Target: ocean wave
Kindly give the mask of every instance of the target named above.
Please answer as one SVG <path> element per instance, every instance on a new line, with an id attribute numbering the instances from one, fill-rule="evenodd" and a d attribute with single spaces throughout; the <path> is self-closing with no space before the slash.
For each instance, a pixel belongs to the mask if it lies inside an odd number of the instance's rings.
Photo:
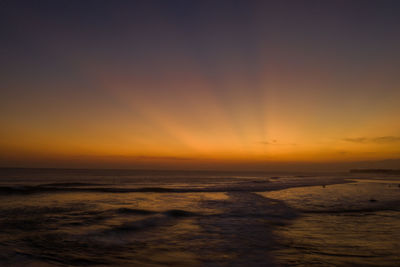
<path id="1" fill-rule="evenodd" d="M 126 214 L 143 215 L 148 215 L 157 213 L 157 212 L 149 210 L 138 209 L 126 208 L 120 208 L 114 211 L 117 213 L 122 214 Z"/>
<path id="2" fill-rule="evenodd" d="M 172 209 L 165 212 L 163 213 L 165 214 L 172 217 L 185 217 L 196 216 L 199 214 L 183 210 L 176 209 Z"/>
<path id="3" fill-rule="evenodd" d="M 103 183 L 92 183 L 74 182 L 64 182 L 62 183 L 52 183 L 42 184 L 38 186 L 41 187 L 70 187 L 79 186 L 104 186 L 109 185 L 111 184 Z"/>
<path id="4" fill-rule="evenodd" d="M 83 202 L 78 204 L 72 204 L 61 206 L 38 206 L 28 205 L 21 207 L 10 208 L 6 208 L 0 209 L 0 215 L 4 217 L 8 217 L 19 216 L 23 215 L 26 216 L 43 215 L 48 214 L 59 214 L 75 212 L 83 213 L 82 210 L 93 207 L 95 205 L 84 204 Z M 101 211 L 91 211 L 91 213 L 85 215 L 93 215 L 98 213 Z M 86 213 L 87 211 L 83 211 Z"/>
<path id="5" fill-rule="evenodd" d="M 115 226 L 109 229 L 103 230 L 103 234 L 126 232 L 138 231 L 146 229 L 151 228 L 165 224 L 166 220 L 168 220 L 169 219 L 164 216 L 156 215 L 145 219 L 128 222 Z"/>
<path id="6" fill-rule="evenodd" d="M 0 195 L 21 194 L 36 194 L 41 193 L 74 192 L 88 192 L 111 193 L 120 193 L 143 192 L 165 193 L 172 192 L 197 192 L 202 190 L 190 189 L 174 189 L 159 187 L 153 187 L 131 188 L 109 187 L 73 187 L 71 184 L 65 187 L 61 186 L 56 186 L 43 185 L 39 186 L 0 186 Z"/>
<path id="7" fill-rule="evenodd" d="M 124 223 L 113 227 L 109 229 L 103 230 L 103 234 L 117 233 L 126 232 L 132 232 L 144 230 L 155 227 L 162 226 L 169 223 L 173 223 L 175 218 L 194 216 L 199 215 L 189 211 L 174 209 L 161 212 L 157 212 L 148 210 L 143 210 L 123 208 L 124 209 L 118 209 L 117 212 L 121 212 L 131 214 L 148 215 L 153 214 L 145 218 Z"/>
<path id="8" fill-rule="evenodd" d="M 400 211 L 400 207 L 392 207 L 382 206 L 380 207 L 372 207 L 364 208 L 344 209 L 346 208 L 340 209 L 335 209 L 315 210 L 298 210 L 304 213 L 317 214 L 331 214 L 350 213 L 365 213 L 381 211 Z"/>
<path id="9" fill-rule="evenodd" d="M 198 214 L 188 211 L 177 209 L 173 209 L 162 212 L 160 212 L 149 210 L 140 209 L 126 208 L 120 208 L 113 211 L 120 214 L 145 215 L 160 214 L 162 214 L 173 217 L 185 217 L 198 215 Z"/>
<path id="10" fill-rule="evenodd" d="M 351 182 L 344 179 L 332 178 L 334 179 L 325 179 L 323 182 L 315 179 L 308 179 L 286 181 L 285 183 L 277 182 L 272 182 L 268 180 L 240 182 L 224 185 L 213 185 L 205 187 L 180 187 L 176 188 L 170 187 L 133 187 L 111 186 L 105 186 L 108 184 L 84 183 L 58 183 L 38 185 L 0 186 L 0 195 L 23 194 L 55 193 L 70 192 L 84 192 L 107 193 L 132 193 L 136 192 L 149 193 L 190 193 L 213 192 L 261 192 L 295 187 L 310 186 L 323 184 L 325 185 Z"/>

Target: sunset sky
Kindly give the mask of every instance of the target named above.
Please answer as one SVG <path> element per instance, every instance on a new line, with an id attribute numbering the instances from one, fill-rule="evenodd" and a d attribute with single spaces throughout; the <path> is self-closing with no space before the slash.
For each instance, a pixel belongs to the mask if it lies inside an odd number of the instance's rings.
<path id="1" fill-rule="evenodd" d="M 0 1 L 0 167 L 72 167 L 200 169 L 277 169 L 302 167 L 322 169 L 331 164 L 343 164 L 347 167 L 359 166 L 355 162 L 391 160 L 388 167 L 396 168 L 400 162 L 400 138 L 400 1 L 348 1 L 60 1 Z"/>

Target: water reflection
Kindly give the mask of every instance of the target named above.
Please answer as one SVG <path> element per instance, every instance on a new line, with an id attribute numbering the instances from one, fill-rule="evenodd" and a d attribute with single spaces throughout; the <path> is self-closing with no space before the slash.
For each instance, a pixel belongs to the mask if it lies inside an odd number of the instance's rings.
<path id="1" fill-rule="evenodd" d="M 396 266 L 400 259 L 400 206 L 400 190 L 393 180 L 378 180 L 373 181 L 359 180 L 358 182 L 349 184 L 295 188 L 260 194 L 264 196 L 282 200 L 303 213 L 304 214 L 295 220 L 289 226 L 278 227 L 275 232 L 280 238 L 279 246 L 275 253 L 276 258 L 284 265 L 295 266 L 308 266 L 312 265 L 325 266 Z M 373 198 L 377 201 L 369 201 Z"/>

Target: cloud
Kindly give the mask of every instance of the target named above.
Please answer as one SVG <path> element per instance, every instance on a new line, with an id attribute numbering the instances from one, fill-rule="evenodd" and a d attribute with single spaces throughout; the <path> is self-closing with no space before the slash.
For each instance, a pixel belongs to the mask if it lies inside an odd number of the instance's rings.
<path id="1" fill-rule="evenodd" d="M 291 146 L 295 146 L 298 144 L 292 143 L 281 143 L 274 139 L 275 140 L 270 141 L 272 142 L 265 141 L 261 141 L 257 142 L 258 144 L 265 145 L 271 145 L 286 146 L 284 145 Z"/>
<path id="2" fill-rule="evenodd" d="M 355 143 L 366 144 L 368 143 L 385 144 L 400 142 L 400 137 L 398 136 L 382 136 L 378 137 L 369 138 L 365 137 L 351 138 L 347 138 L 341 139 L 344 141 Z"/>
<path id="3" fill-rule="evenodd" d="M 134 159 L 145 160 L 192 160 L 195 158 L 186 157 L 182 157 L 164 156 L 135 156 Z"/>
<path id="4" fill-rule="evenodd" d="M 348 142 L 359 143 L 363 143 L 367 142 L 368 139 L 363 137 L 359 137 L 361 138 L 344 138 L 343 140 Z"/>
<path id="5" fill-rule="evenodd" d="M 375 142 L 380 143 L 387 143 L 400 142 L 400 137 L 392 136 L 384 136 L 382 137 L 378 137 L 374 139 Z"/>
<path id="6" fill-rule="evenodd" d="M 155 156 L 139 155 L 133 156 L 135 155 L 113 155 L 111 156 L 96 156 L 95 158 L 111 159 L 118 160 L 122 160 L 126 161 L 133 160 L 141 160 L 145 161 L 158 160 L 171 160 L 180 161 L 191 160 L 195 160 L 196 158 L 192 157 L 188 157 L 168 156 Z"/>
<path id="7" fill-rule="evenodd" d="M 269 145 L 272 143 L 268 142 L 261 141 L 257 143 L 259 143 L 260 144 L 265 145 Z"/>

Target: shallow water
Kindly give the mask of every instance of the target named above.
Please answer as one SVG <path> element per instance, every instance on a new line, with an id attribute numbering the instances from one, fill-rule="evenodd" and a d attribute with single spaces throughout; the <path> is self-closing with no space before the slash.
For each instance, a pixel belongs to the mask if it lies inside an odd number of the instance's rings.
<path id="1" fill-rule="evenodd" d="M 381 182 L 362 180 L 354 183 L 334 185 L 330 184 L 347 182 L 348 175 L 241 173 L 123 171 L 106 170 L 0 170 L 0 266 L 80 266 L 84 265 L 155 266 L 227 266 L 322 265 L 345 265 L 350 263 L 394 266 L 398 262 L 399 240 L 399 188 L 396 179 Z"/>
<path id="2" fill-rule="evenodd" d="M 279 227 L 273 232 L 280 238 L 278 247 L 274 254 L 278 261 L 285 265 L 302 266 L 318 265 L 329 266 L 398 266 L 400 259 L 400 193 L 399 180 L 389 179 L 355 179 L 356 183 L 324 186 L 317 186 L 294 188 L 265 193 L 261 193 L 261 195 L 275 199 L 281 200 L 297 211 L 301 212 L 301 216 L 293 220 L 291 224 L 284 227 Z"/>

